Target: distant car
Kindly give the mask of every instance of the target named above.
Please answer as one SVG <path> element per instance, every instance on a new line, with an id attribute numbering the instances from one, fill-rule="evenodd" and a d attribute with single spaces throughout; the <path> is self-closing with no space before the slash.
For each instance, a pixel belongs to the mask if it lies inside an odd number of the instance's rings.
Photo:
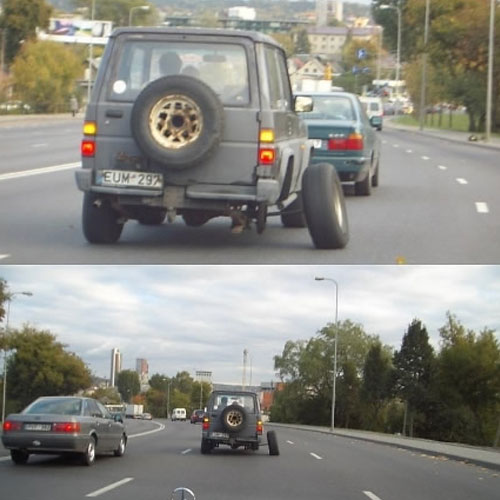
<path id="1" fill-rule="evenodd" d="M 378 97 L 369 97 L 361 96 L 360 100 L 362 104 L 373 127 L 377 128 L 377 130 L 381 131 L 383 127 L 383 117 L 384 113 L 382 100 Z"/>
<path id="2" fill-rule="evenodd" d="M 37 399 L 20 413 L 9 415 L 3 425 L 2 443 L 10 452 L 14 464 L 26 464 L 30 454 L 80 454 L 83 464 L 91 466 L 94 462 L 97 454 L 112 453 L 116 456 L 122 456 L 125 452 L 127 441 L 127 434 L 120 414 L 113 417 L 101 403 L 91 398 L 68 396 L 64 397 L 42 397 Z"/>
<path id="3" fill-rule="evenodd" d="M 152 416 L 151 414 L 146 412 L 142 414 L 141 418 L 145 420 L 152 420 Z"/>
<path id="4" fill-rule="evenodd" d="M 211 395 L 207 404 L 207 412 L 203 419 L 202 428 L 201 453 L 208 454 L 215 448 L 221 445 L 227 445 L 234 449 L 240 447 L 257 451 L 262 443 L 263 425 L 258 397 L 255 393 L 246 391 L 214 391 Z M 267 431 L 267 444 L 270 455 L 279 455 L 279 448 L 275 431 Z"/>
<path id="5" fill-rule="evenodd" d="M 18 100 L 13 100 L 0 103 L 0 111 L 6 112 L 23 113 L 27 113 L 31 111 L 31 106 Z"/>
<path id="6" fill-rule="evenodd" d="M 205 412 L 201 409 L 197 409 L 192 412 L 190 419 L 191 424 L 193 424 L 204 421 L 203 420 L 203 417 Z"/>
<path id="7" fill-rule="evenodd" d="M 322 93 L 298 93 L 296 97 L 305 95 L 313 98 L 313 110 L 301 113 L 308 127 L 309 138 L 313 140 L 314 149 L 311 164 L 329 163 L 333 164 L 342 182 L 353 182 L 355 194 L 366 196 L 371 194 L 372 187 L 378 186 L 379 180 L 380 140 L 371 123 L 357 96 L 347 92 L 336 92 Z"/>
<path id="8" fill-rule="evenodd" d="M 179 420 L 183 421 L 186 421 L 187 417 L 186 410 L 185 408 L 175 408 L 172 410 L 171 419 L 173 421 Z"/>

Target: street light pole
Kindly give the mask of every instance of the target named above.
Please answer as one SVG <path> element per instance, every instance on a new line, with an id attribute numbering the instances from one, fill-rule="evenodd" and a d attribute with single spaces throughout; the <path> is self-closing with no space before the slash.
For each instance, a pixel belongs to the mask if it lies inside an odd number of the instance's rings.
<path id="1" fill-rule="evenodd" d="M 2 405 L 2 424 L 5 420 L 6 398 L 7 376 L 7 348 L 8 347 L 4 346 L 4 356 L 3 379 L 3 387 L 2 394 L 3 392 Z M 15 295 L 19 295 L 32 296 L 32 292 L 21 291 L 23 292 L 13 292 L 8 295 L 7 300 L 6 325 L 5 330 L 7 336 L 9 332 L 9 328 L 10 310 L 11 302 Z"/>
<path id="2" fill-rule="evenodd" d="M 150 11 L 150 6 L 148 5 L 143 5 L 141 6 L 136 6 L 131 8 L 129 12 L 129 21 L 128 25 L 132 27 L 133 12 L 136 10 Z"/>
<path id="3" fill-rule="evenodd" d="M 335 416 L 336 394 L 336 388 L 337 366 L 337 356 L 338 334 L 338 284 L 336 280 L 329 278 L 319 277 L 315 277 L 315 281 L 332 281 L 335 285 L 335 334 L 334 357 L 334 364 L 333 383 L 332 396 L 331 419 L 331 431 L 334 431 L 335 427 Z"/>
<path id="4" fill-rule="evenodd" d="M 493 84 L 493 79 L 494 33 L 495 14 L 496 0 L 490 0 L 489 46 L 488 55 L 487 93 L 486 106 L 485 142 L 489 142 L 491 135 L 492 102 Z"/>
<path id="5" fill-rule="evenodd" d="M 88 84 L 87 95 L 87 107 L 90 103 L 91 91 L 92 75 L 93 53 L 93 41 L 92 43 L 93 35 L 93 31 L 95 12 L 95 0 L 92 0 L 91 9 L 91 31 L 90 35 L 89 56 L 88 75 L 88 79 L 87 86 Z"/>
<path id="6" fill-rule="evenodd" d="M 425 105 L 426 83 L 426 76 L 427 54 L 427 49 L 429 26 L 430 0 L 426 0 L 425 18 L 424 33 L 424 52 L 422 62 L 421 92 L 420 99 L 420 112 L 419 129 L 423 130 L 424 126 L 425 116 Z"/>

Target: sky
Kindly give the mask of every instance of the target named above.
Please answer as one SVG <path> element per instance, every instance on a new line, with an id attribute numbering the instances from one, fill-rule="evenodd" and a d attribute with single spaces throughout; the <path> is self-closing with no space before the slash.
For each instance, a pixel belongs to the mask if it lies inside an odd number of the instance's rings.
<path id="1" fill-rule="evenodd" d="M 335 320 L 335 282 L 314 280 L 318 275 L 338 282 L 338 319 L 360 323 L 368 334 L 378 335 L 383 342 L 399 350 L 403 335 L 414 318 L 420 319 L 426 327 L 433 345 L 439 347 L 439 328 L 445 324 L 447 311 L 453 312 L 464 326 L 477 332 L 486 327 L 500 332 L 500 266 L 287 266 L 0 266 L 0 278 L 6 279 L 10 292 L 30 291 L 32 296 L 16 295 L 11 302 L 9 326 L 16 329 L 26 323 L 52 333 L 71 351 L 81 357 L 95 375 L 109 377 L 111 349 L 117 347 L 123 355 L 123 369 L 135 369 L 135 358 L 147 358 L 150 372 L 172 376 L 185 369 L 194 377 L 196 370 L 212 371 L 213 382 L 242 384 L 243 349 L 248 349 L 249 362 L 246 380 L 254 385 L 276 379 L 272 357 L 281 354 L 286 340 L 309 339 L 326 324 Z"/>

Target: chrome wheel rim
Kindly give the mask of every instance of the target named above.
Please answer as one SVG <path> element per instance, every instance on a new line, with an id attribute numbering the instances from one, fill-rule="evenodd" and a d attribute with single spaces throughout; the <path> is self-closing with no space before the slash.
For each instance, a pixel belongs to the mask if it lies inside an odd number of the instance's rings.
<path id="1" fill-rule="evenodd" d="M 89 462 L 93 462 L 95 459 L 95 446 L 93 441 L 90 441 L 87 448 L 87 454 Z"/>
<path id="2" fill-rule="evenodd" d="M 231 427 L 235 427 L 243 423 L 243 416 L 241 412 L 233 410 L 233 411 L 228 412 L 226 419 L 227 422 Z"/>
<path id="3" fill-rule="evenodd" d="M 159 100 L 152 108 L 149 117 L 149 125 L 151 134 L 153 138 L 158 144 L 167 149 L 180 149 L 194 142 L 200 137 L 203 127 L 203 121 L 200 107 L 191 99 L 184 95 L 175 94 L 166 96 Z"/>

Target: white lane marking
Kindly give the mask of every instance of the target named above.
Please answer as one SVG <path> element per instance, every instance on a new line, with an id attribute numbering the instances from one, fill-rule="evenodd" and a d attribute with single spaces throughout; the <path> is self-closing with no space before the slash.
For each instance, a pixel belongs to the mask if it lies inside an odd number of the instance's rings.
<path id="1" fill-rule="evenodd" d="M 395 148 L 399 148 L 399 145 L 397 144 L 393 144 L 394 149 Z"/>
<path id="2" fill-rule="evenodd" d="M 294 442 L 289 440 L 285 441 L 289 444 L 294 444 Z"/>
<path id="3" fill-rule="evenodd" d="M 181 454 L 185 455 L 186 454 L 192 451 L 192 449 L 190 448 L 187 449 L 181 452 Z"/>
<path id="4" fill-rule="evenodd" d="M 443 165 L 438 165 L 438 168 L 441 170 L 447 170 L 447 167 Z"/>
<path id="5" fill-rule="evenodd" d="M 31 176 L 56 172 L 73 169 L 78 167 L 82 164 L 79 162 L 70 163 L 59 165 L 28 170 L 18 172 L 14 172 L 5 174 L 0 174 L 0 181 L 11 180 L 11 179 L 27 177 Z"/>
<path id="6" fill-rule="evenodd" d="M 135 478 L 128 477 L 100 489 L 90 493 L 85 496 L 88 497 L 96 497 L 111 490 L 116 488 L 133 480 Z"/>
<path id="7" fill-rule="evenodd" d="M 476 205 L 476 209 L 478 213 L 489 213 L 489 208 L 486 202 L 476 202 L 475 205 Z"/>
<path id="8" fill-rule="evenodd" d="M 431 158 L 427 156 L 425 156 L 420 157 L 424 160 L 428 160 Z"/>
<path id="9" fill-rule="evenodd" d="M 129 434 L 128 439 L 147 435 L 158 432 L 164 429 L 166 425 L 155 422 L 153 422 L 154 424 L 159 426 L 159 428 L 148 431 L 143 432 L 141 433 L 130 435 Z"/>
<path id="10" fill-rule="evenodd" d="M 322 457 L 316 454 L 311 452 L 310 455 L 319 460 L 322 460 Z"/>
<path id="11" fill-rule="evenodd" d="M 411 153 L 414 152 L 410 149 L 407 149 L 406 152 L 407 153 Z"/>
<path id="12" fill-rule="evenodd" d="M 378 496 L 373 493 L 369 491 L 363 491 L 363 492 L 366 496 L 372 500 L 381 500 Z"/>
<path id="13" fill-rule="evenodd" d="M 0 260 L 5 259 L 10 257 L 10 254 L 0 254 Z"/>
<path id="14" fill-rule="evenodd" d="M 460 184 L 464 185 L 468 184 L 468 181 L 465 179 L 461 178 L 457 178 L 456 181 Z"/>
<path id="15" fill-rule="evenodd" d="M 33 144 L 32 147 L 34 148 L 43 147 L 47 147 L 48 145 L 48 143 L 40 143 L 36 144 Z"/>

